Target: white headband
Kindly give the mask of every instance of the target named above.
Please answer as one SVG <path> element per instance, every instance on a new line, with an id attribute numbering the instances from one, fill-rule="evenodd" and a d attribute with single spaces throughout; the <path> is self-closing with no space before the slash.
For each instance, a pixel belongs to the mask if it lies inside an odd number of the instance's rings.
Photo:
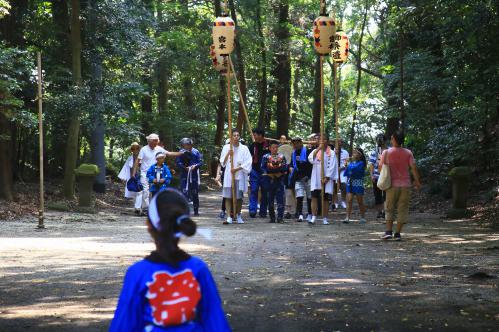
<path id="1" fill-rule="evenodd" d="M 161 157 L 165 158 L 166 156 L 166 154 L 164 153 L 160 153 L 162 152 L 158 153 L 156 156 L 156 160 L 157 159 Z"/>
<path id="2" fill-rule="evenodd" d="M 154 195 L 150 202 L 148 210 L 148 216 L 151 223 L 156 230 L 161 231 L 160 218 L 157 207 L 157 198 L 158 194 Z M 177 217 L 176 221 L 177 225 L 181 225 L 182 221 L 190 218 L 188 214 L 183 214 L 178 217 Z M 182 234 L 181 232 L 178 232 L 174 235 L 178 238 L 180 238 Z"/>
<path id="3" fill-rule="evenodd" d="M 152 225 L 156 230 L 161 231 L 160 218 L 157 207 L 157 196 L 160 194 L 156 194 L 151 200 L 149 205 L 148 212 L 148 218 Z M 202 236 L 208 240 L 212 240 L 212 230 L 208 229 L 199 228 L 196 233 Z M 190 218 L 188 214 L 184 214 L 177 217 L 176 222 L 178 226 L 184 220 Z M 174 236 L 178 238 L 182 237 L 183 233 L 177 232 Z M 171 190 L 170 188 L 166 190 Z"/>
<path id="4" fill-rule="evenodd" d="M 156 203 L 157 197 L 159 195 L 154 195 L 151 201 L 150 202 L 148 209 L 148 216 L 149 220 L 153 226 L 156 230 L 161 230 L 160 227 L 160 218 L 157 207 L 157 201 Z"/>

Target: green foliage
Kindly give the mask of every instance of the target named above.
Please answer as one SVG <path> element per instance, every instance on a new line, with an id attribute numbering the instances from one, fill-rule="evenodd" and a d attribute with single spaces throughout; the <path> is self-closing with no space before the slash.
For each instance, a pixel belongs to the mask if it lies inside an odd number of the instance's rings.
<path id="1" fill-rule="evenodd" d="M 30 113 L 25 110 L 22 95 L 23 89 L 29 86 L 33 87 L 30 81 L 26 81 L 32 68 L 30 64 L 27 60 L 28 52 L 15 48 L 7 47 L 4 43 L 0 43 L 0 111 L 4 113 L 9 119 L 27 127 L 31 127 L 36 125 L 36 120 Z"/>
<path id="2" fill-rule="evenodd" d="M 113 143 L 114 159 L 108 164 L 117 165 L 132 141 L 141 140 L 151 132 L 159 132 L 167 149 L 177 149 L 179 140 L 186 136 L 193 137 L 198 148 L 208 157 L 219 152 L 212 142 L 216 131 L 216 108 L 220 92 L 219 75 L 212 67 L 208 55 L 214 11 L 213 2 L 95 0 L 82 2 L 83 82 L 78 88 L 73 86 L 68 30 L 70 3 L 29 0 L 27 8 L 18 8 L 18 3 L 0 0 L 0 22 L 13 18 L 22 33 L 17 46 L 0 43 L 0 108 L 23 129 L 28 153 L 35 153 L 35 141 L 29 139 L 36 132 L 35 81 L 32 76 L 35 50 L 43 50 L 46 138 L 48 167 L 58 174 L 62 166 L 61 145 L 65 140 L 69 115 L 76 111 L 81 120 L 81 161 L 91 160 L 91 134 L 98 114 L 106 123 L 106 145 Z M 407 144 L 414 152 L 424 175 L 446 174 L 453 166 L 464 165 L 493 172 L 499 159 L 498 135 L 499 39 L 498 4 L 490 0 L 466 1 L 341 0 L 328 3 L 328 11 L 334 12 L 350 39 L 351 56 L 340 69 L 341 82 L 339 112 L 340 136 L 348 141 L 352 124 L 356 133 L 354 143 L 369 151 L 377 134 L 384 131 L 387 117 L 400 117 L 403 105 Z M 290 135 L 307 136 L 311 131 L 315 89 L 314 68 L 317 57 L 312 46 L 312 23 L 319 12 L 319 2 L 310 0 L 234 1 L 238 21 L 237 32 L 242 51 L 247 87 L 247 106 L 253 127 L 259 121 L 262 74 L 266 70 L 267 88 L 266 112 L 270 121 L 264 125 L 272 137 L 276 129 L 276 54 L 284 49 L 277 36 L 279 4 L 289 3 L 289 19 L 284 24 L 290 33 L 291 83 L 289 87 Z M 324 69 L 326 130 L 334 137 L 332 69 L 326 58 Z M 96 66 L 102 68 L 102 83 L 93 80 L 92 71 Z M 362 43 L 359 47 L 363 16 L 367 9 L 368 18 Z M 232 109 L 236 111 L 239 98 L 233 84 Z M 360 66 L 362 67 L 359 96 L 355 93 Z M 103 105 L 94 105 L 96 91 L 102 95 Z M 400 90 L 402 74 L 404 91 L 402 103 Z M 1 19 L 8 10 L 16 15 Z M 234 63 L 240 61 L 233 53 Z"/>

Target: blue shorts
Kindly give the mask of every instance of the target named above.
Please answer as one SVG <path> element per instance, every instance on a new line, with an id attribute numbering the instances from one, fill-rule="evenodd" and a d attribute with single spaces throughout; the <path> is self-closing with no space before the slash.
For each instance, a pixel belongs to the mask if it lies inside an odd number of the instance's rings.
<path id="1" fill-rule="evenodd" d="M 346 192 L 349 193 L 356 195 L 364 195 L 364 189 L 363 180 L 361 179 L 348 179 L 346 187 Z"/>

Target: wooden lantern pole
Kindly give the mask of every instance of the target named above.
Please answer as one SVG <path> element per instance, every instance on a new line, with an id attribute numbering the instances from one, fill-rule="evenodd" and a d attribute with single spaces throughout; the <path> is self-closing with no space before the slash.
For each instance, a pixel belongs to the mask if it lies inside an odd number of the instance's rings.
<path id="1" fill-rule="evenodd" d="M 234 167 L 234 156 L 233 141 L 232 143 L 233 138 L 232 123 L 231 100 L 231 85 L 230 81 L 231 69 L 231 61 L 230 56 L 227 56 L 227 60 L 229 64 L 226 76 L 227 78 L 227 98 L 228 120 L 229 142 L 230 155 L 231 153 L 230 160 L 231 181 L 232 199 L 232 206 L 233 218 L 235 218 L 237 213 L 236 212 L 237 203 L 235 183 L 235 174 L 233 173 Z"/>
<path id="2" fill-rule="evenodd" d="M 231 70 L 234 74 L 234 77 L 238 91 L 240 102 L 242 106 L 245 119 L 250 136 L 252 140 L 252 142 L 255 142 L 255 138 L 254 138 L 252 129 L 250 121 L 246 107 L 245 102 L 243 98 L 239 83 L 237 79 L 237 77 L 232 60 L 231 59 L 229 55 L 230 62 L 229 60 Z"/>
<path id="3" fill-rule="evenodd" d="M 321 211 L 323 219 L 325 216 L 326 207 L 324 203 L 325 193 L 325 182 L 324 184 L 325 176 L 325 151 L 326 149 L 323 143 L 324 141 L 324 129 L 325 125 L 324 108 L 324 90 L 323 67 L 323 57 L 324 56 L 320 55 L 320 81 L 321 85 L 320 106 L 320 143 L 319 147 L 321 147 L 321 180 Z"/>
<path id="4" fill-rule="evenodd" d="M 38 90 L 37 95 L 38 103 L 39 137 L 39 170 L 40 192 L 39 215 L 38 228 L 41 229 L 45 228 L 44 223 L 44 161 L 43 154 L 44 156 L 43 145 L 43 129 L 42 106 L 42 80 L 41 57 L 41 52 L 38 52 L 37 55 L 38 77 Z"/>
<path id="5" fill-rule="evenodd" d="M 338 68 L 338 62 L 333 60 L 333 68 L 334 90 L 334 96 L 335 118 L 335 134 L 336 136 L 335 145 L 337 157 L 338 169 L 338 178 L 336 192 L 341 191 L 341 173 L 340 169 L 341 165 L 340 166 L 341 160 L 341 149 L 339 145 L 339 91 Z"/>

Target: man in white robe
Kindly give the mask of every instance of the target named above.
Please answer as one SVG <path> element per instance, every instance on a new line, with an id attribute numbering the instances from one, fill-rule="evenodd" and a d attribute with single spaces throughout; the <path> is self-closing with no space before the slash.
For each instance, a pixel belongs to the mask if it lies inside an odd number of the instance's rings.
<path id="1" fill-rule="evenodd" d="M 338 171 L 336 158 L 334 152 L 328 145 L 328 138 L 324 137 L 321 141 L 321 145 L 310 153 L 308 160 L 313 165 L 311 178 L 312 210 L 312 218 L 308 222 L 314 225 L 319 209 L 319 203 L 321 198 L 322 184 L 324 184 L 325 190 L 324 200 L 321 205 L 326 207 L 322 209 L 324 211 L 323 220 L 324 225 L 330 224 L 327 219 L 329 203 L 333 192 L 333 181 L 338 179 Z M 324 154 L 324 182 L 321 178 L 321 165 L 322 151 L 323 147 L 327 147 Z"/>
<path id="2" fill-rule="evenodd" d="M 234 166 L 231 172 L 231 156 L 230 145 L 228 144 L 223 147 L 220 158 L 221 164 L 226 169 L 224 173 L 222 196 L 225 198 L 225 202 L 227 214 L 227 219 L 223 224 L 231 224 L 233 221 L 231 215 L 232 207 L 233 203 L 232 198 L 232 176 L 234 176 L 235 182 L 235 190 L 237 202 L 236 207 L 237 223 L 244 223 L 241 214 L 243 194 L 248 191 L 248 176 L 252 169 L 252 157 L 248 147 L 240 143 L 240 135 L 238 131 L 234 129 L 232 136 L 232 142 Z"/>

